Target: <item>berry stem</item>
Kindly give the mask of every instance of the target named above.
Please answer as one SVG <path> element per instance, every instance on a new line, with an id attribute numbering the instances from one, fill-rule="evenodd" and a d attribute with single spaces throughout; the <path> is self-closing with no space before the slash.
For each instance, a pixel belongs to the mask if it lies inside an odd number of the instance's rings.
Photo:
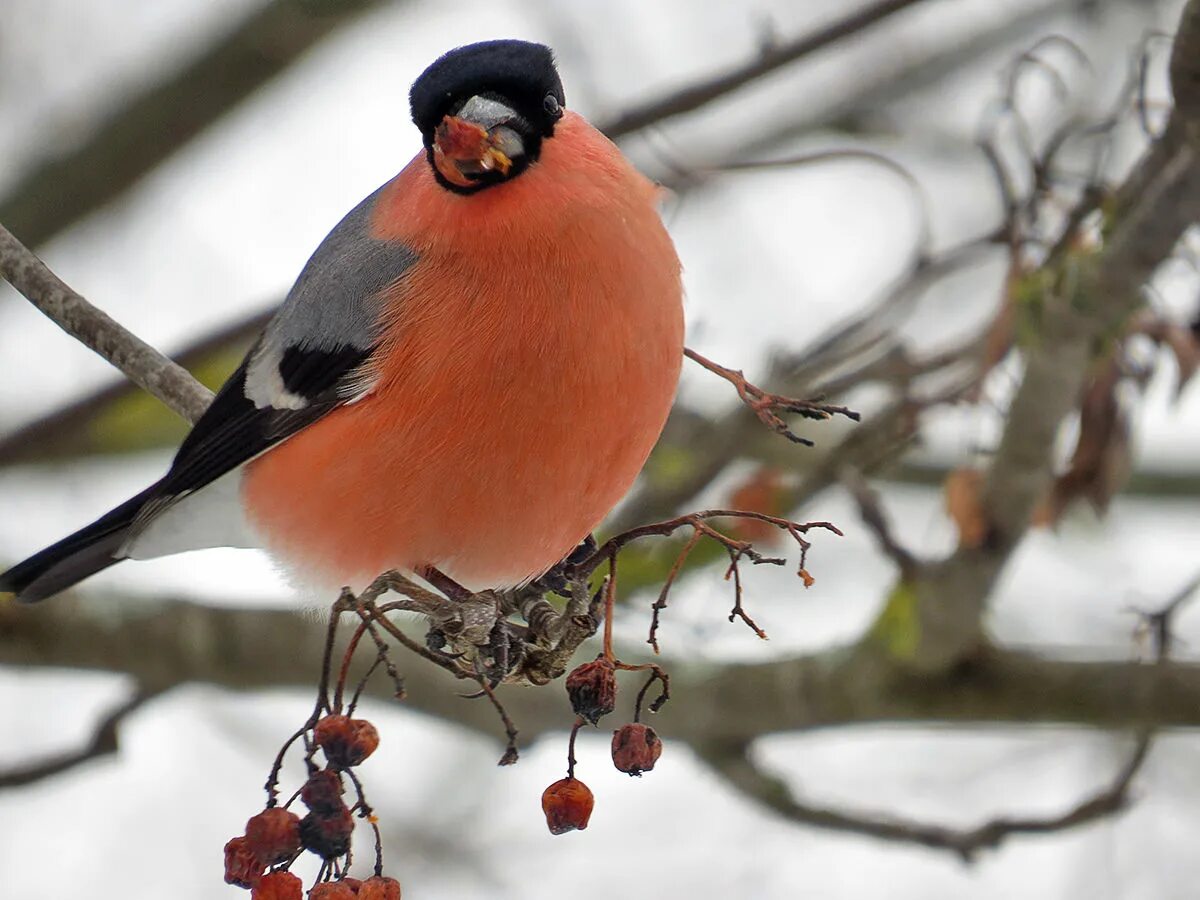
<path id="1" fill-rule="evenodd" d="M 568 759 L 567 778 L 574 778 L 574 771 L 576 763 L 575 748 L 576 735 L 584 723 L 583 717 L 577 717 L 570 733 L 568 748 Z"/>
<path id="2" fill-rule="evenodd" d="M 313 717 L 287 739 L 277 754 L 269 774 L 268 780 L 264 786 L 268 796 L 267 808 L 271 808 L 276 805 L 278 796 L 278 787 L 279 777 L 285 755 L 293 743 L 304 735 L 315 724 L 316 718 L 315 713 Z M 292 802 L 290 798 L 288 805 Z"/>
<path id="3" fill-rule="evenodd" d="M 368 622 L 362 622 L 358 627 L 348 643 L 344 652 L 335 687 L 333 703 L 330 712 L 334 714 L 340 714 L 343 707 L 343 698 L 345 686 L 349 676 L 349 669 L 354 655 L 360 642 L 368 627 Z"/>
<path id="4" fill-rule="evenodd" d="M 613 623 L 616 594 L 617 564 L 617 554 L 615 550 L 609 555 L 609 575 L 605 588 L 605 610 L 603 648 L 604 658 L 611 662 L 616 660 L 613 650 Z"/>

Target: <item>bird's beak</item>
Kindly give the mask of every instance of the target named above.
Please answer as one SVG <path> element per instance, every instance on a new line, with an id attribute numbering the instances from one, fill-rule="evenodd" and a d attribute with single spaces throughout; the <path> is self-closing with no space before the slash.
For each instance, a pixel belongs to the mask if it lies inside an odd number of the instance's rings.
<path id="1" fill-rule="evenodd" d="M 515 159 L 524 153 L 524 144 L 519 134 L 505 123 L 516 116 L 509 108 L 495 101 L 482 98 L 473 98 L 455 115 L 445 117 L 434 132 L 433 149 L 434 162 L 442 176 L 451 183 L 464 187 L 473 187 L 489 173 L 497 173 L 505 177 L 510 173 Z"/>

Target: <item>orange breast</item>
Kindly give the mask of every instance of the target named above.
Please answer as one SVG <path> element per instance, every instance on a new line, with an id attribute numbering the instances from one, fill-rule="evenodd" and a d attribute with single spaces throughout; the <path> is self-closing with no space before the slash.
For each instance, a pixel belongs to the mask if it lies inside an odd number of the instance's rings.
<path id="1" fill-rule="evenodd" d="M 250 464 L 242 486 L 247 513 L 272 552 L 309 579 L 331 586 L 361 585 L 383 570 L 432 564 L 471 588 L 512 585 L 540 574 L 561 559 L 600 522 L 632 484 L 661 430 L 675 391 L 682 357 L 683 323 L 679 262 L 655 208 L 653 186 L 633 170 L 610 143 L 579 118 L 568 113 L 536 165 L 512 181 L 463 198 L 437 186 L 422 155 L 394 179 L 375 210 L 375 235 L 405 241 L 421 258 L 389 298 L 389 321 L 378 359 L 376 389 L 364 400 L 339 409 Z"/>

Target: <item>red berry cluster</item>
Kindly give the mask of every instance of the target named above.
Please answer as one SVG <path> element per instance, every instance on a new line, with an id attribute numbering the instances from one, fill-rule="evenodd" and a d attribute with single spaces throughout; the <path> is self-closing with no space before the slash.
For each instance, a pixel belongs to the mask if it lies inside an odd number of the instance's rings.
<path id="1" fill-rule="evenodd" d="M 333 860 L 346 854 L 350 848 L 353 826 L 352 816 L 342 797 L 344 791 L 339 773 L 332 769 L 314 772 L 301 790 L 300 798 L 310 811 L 300 822 L 299 832 L 304 848 L 326 860 Z"/>
<path id="2" fill-rule="evenodd" d="M 382 860 L 376 859 L 376 875 L 362 881 L 347 876 L 355 814 L 374 822 L 357 777 L 348 771 L 368 758 L 379 745 L 378 732 L 369 721 L 331 713 L 312 723 L 310 747 L 306 760 L 311 774 L 298 792 L 282 807 L 270 806 L 247 822 L 244 834 L 230 840 L 225 846 L 225 881 L 252 891 L 251 900 L 303 900 L 302 880 L 286 870 L 305 849 L 324 860 L 318 880 L 308 895 L 309 900 L 401 900 L 400 884 L 380 873 Z M 350 778 L 357 793 L 357 802 L 348 807 L 345 798 L 344 774 Z M 298 797 L 310 811 L 302 818 L 286 808 Z M 326 767 L 320 770 L 313 759 L 318 749 L 325 755 Z M 270 781 L 269 795 L 273 801 L 278 762 Z M 295 737 L 308 733 L 306 728 Z"/>
<path id="3" fill-rule="evenodd" d="M 301 850 L 300 820 L 295 814 L 281 808 L 268 808 L 247 821 L 244 835 L 231 839 L 225 846 L 225 881 L 242 887 L 257 890 L 268 867 L 290 862 Z"/>
<path id="4" fill-rule="evenodd" d="M 585 721 L 596 725 L 599 719 L 615 709 L 617 692 L 616 671 L 652 670 L 651 680 L 638 696 L 633 722 L 613 732 L 612 759 L 617 770 L 636 776 L 653 769 L 662 751 L 662 743 L 652 728 L 639 722 L 641 702 L 647 688 L 657 679 L 663 682 L 663 693 L 651 708 L 656 711 L 667 698 L 665 673 L 656 666 L 629 666 L 604 653 L 592 661 L 579 666 L 567 676 L 566 687 L 572 707 L 578 718 L 571 734 L 568 753 L 568 776 L 548 786 L 542 796 L 542 806 L 549 830 L 555 835 L 587 828 L 594 804 L 594 796 L 586 784 L 574 777 L 574 747 L 576 732 Z"/>
<path id="5" fill-rule="evenodd" d="M 337 881 L 320 882 L 309 891 L 308 900 L 401 900 L 401 887 L 395 879 L 377 875 L 362 881 L 358 879 L 347 877 Z"/>

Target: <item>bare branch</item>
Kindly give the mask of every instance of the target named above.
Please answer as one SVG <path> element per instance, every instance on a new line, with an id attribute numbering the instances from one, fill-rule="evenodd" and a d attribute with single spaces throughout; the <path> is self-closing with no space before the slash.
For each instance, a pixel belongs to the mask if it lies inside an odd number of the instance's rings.
<path id="1" fill-rule="evenodd" d="M 887 520 L 880 497 L 868 484 L 859 470 L 847 466 L 841 470 L 840 479 L 857 504 L 863 522 L 875 536 L 880 548 L 899 568 L 903 576 L 912 572 L 917 568 L 917 561 L 911 552 L 897 541 Z"/>
<path id="2" fill-rule="evenodd" d="M 136 383 L 190 422 L 197 420 L 212 400 L 212 394 L 183 369 L 98 309 L 64 283 L 0 224 L 0 274 L 47 316 L 69 334 L 110 362 Z"/>
<path id="3" fill-rule="evenodd" d="M 59 775 L 91 760 L 115 753 L 119 750 L 118 730 L 126 718 L 155 696 L 156 692 L 139 689 L 129 698 L 117 706 L 99 722 L 92 736 L 86 745 L 78 750 L 65 753 L 31 764 L 0 771 L 0 789 L 22 787 Z"/>
<path id="4" fill-rule="evenodd" d="M 1150 148 L 1111 202 L 1111 233 L 1100 249 L 1066 246 L 1039 271 L 1035 301 L 1024 303 L 1024 376 L 1009 409 L 1004 431 L 988 472 L 982 499 L 989 535 L 981 547 L 961 547 L 946 560 L 923 566 L 919 576 L 904 587 L 903 595 L 917 597 L 903 653 L 907 664 L 926 671 L 955 665 L 984 644 L 982 620 L 986 601 L 1010 556 L 1027 531 L 1034 510 L 1050 483 L 1056 433 L 1077 400 L 1107 336 L 1121 333 L 1128 319 L 1143 305 L 1143 289 L 1158 266 L 1171 255 L 1181 235 L 1200 215 L 1200 0 L 1194 0 L 1186 7 L 1172 60 L 1172 84 L 1179 102 L 1161 139 Z"/>
<path id="5" fill-rule="evenodd" d="M 672 702 L 663 712 L 663 730 L 684 741 L 743 741 L 764 734 L 870 722 L 1019 723 L 1073 723 L 1105 728 L 1139 727 L 1148 721 L 1167 726 L 1200 726 L 1200 664 L 1173 662 L 1161 667 L 1126 661 L 1058 661 L 1023 652 L 994 649 L 947 674 L 917 675 L 865 647 L 834 647 L 813 655 L 752 665 L 672 666 Z M 66 668 L 125 673 L 149 690 L 161 691 L 186 683 L 206 683 L 242 692 L 289 686 L 308 691 L 326 639 L 326 625 L 288 611 L 214 608 L 182 601 L 148 600 L 138 604 L 92 594 L 85 606 L 67 599 L 34 609 L 7 604 L 0 619 L 0 665 Z M 432 665 L 415 665 L 406 673 L 407 707 L 493 735 L 495 718 L 490 707 L 457 699 L 455 691 L 462 682 Z M 500 687 L 506 705 L 528 739 L 562 728 L 561 700 L 551 692 Z M 365 693 L 391 701 L 394 691 L 391 684 L 372 682 Z"/>
<path id="6" fill-rule="evenodd" d="M 922 0 L 883 0 L 856 12 L 813 33 L 783 44 L 765 46 L 757 58 L 732 70 L 688 86 L 672 94 L 636 106 L 599 128 L 611 138 L 616 139 L 666 119 L 692 111 L 789 64 L 823 49 L 846 37 L 856 34 L 895 14 L 918 4 Z"/>
<path id="7" fill-rule="evenodd" d="M 799 802 L 784 781 L 767 773 L 750 758 L 749 747 L 744 745 L 702 747 L 699 754 L 714 770 L 741 792 L 778 813 L 787 820 L 810 826 L 951 851 L 966 863 L 973 862 L 980 851 L 995 848 L 1012 835 L 1065 831 L 1115 814 L 1127 808 L 1129 785 L 1147 757 L 1150 737 L 1143 735 L 1137 739 L 1130 757 L 1107 787 L 1058 815 L 1046 817 L 998 817 L 973 828 L 959 829 L 874 813 L 850 812 Z"/>
<path id="8" fill-rule="evenodd" d="M 793 413 L 809 419 L 824 420 L 839 414 L 854 421 L 860 421 L 860 415 L 846 407 L 830 405 L 817 401 L 797 399 L 767 392 L 746 380 L 742 372 L 719 365 L 689 348 L 685 348 L 684 355 L 709 371 L 730 382 L 735 388 L 739 397 L 764 425 L 795 443 L 812 446 L 812 442 L 795 434 L 778 413 Z"/>
<path id="9" fill-rule="evenodd" d="M 1026 816 L 999 816 L 971 829 L 959 829 L 874 813 L 850 812 L 799 802 L 784 781 L 770 774 L 753 761 L 750 741 L 698 744 L 699 755 L 734 787 L 789 820 L 806 825 L 951 851 L 967 863 L 973 862 L 981 850 L 994 849 L 1011 836 L 1022 834 L 1044 834 L 1064 831 L 1120 813 L 1129 805 L 1130 785 L 1148 757 L 1156 729 L 1155 723 L 1146 719 L 1139 725 L 1131 755 L 1108 785 L 1058 815 L 1038 817 Z M 1166 670 L 1172 645 L 1172 619 L 1200 590 L 1200 573 L 1181 588 L 1161 609 L 1151 612 L 1137 611 L 1146 630 L 1154 637 L 1155 659 L 1153 669 Z"/>
<path id="10" fill-rule="evenodd" d="M 0 203 L 0 219 L 32 246 L 39 246 L 67 226 L 120 195 L 136 181 L 261 86 L 284 71 L 318 43 L 380 3 L 376 0 L 313 3 L 296 0 L 271 0 L 164 79 L 126 101 L 76 148 L 39 164 Z"/>

